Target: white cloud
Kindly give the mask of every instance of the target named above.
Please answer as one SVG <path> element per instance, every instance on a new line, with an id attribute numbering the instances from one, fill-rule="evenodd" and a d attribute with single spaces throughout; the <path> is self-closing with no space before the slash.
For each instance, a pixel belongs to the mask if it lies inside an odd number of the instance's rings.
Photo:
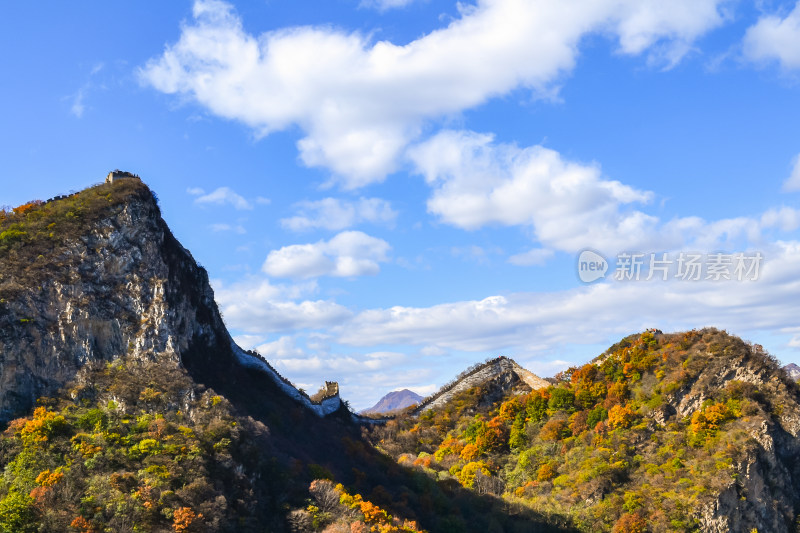
<path id="1" fill-rule="evenodd" d="M 591 33 L 600 33 L 618 40 L 621 54 L 649 54 L 651 59 L 673 65 L 690 49 L 695 39 L 724 22 L 718 7 L 724 0 L 675 0 L 666 5 L 656 0 L 587 0 L 576 2 L 533 3 L 528 0 L 478 0 L 474 6 L 462 7 L 461 16 L 443 27 L 402 46 L 386 41 L 373 42 L 366 36 L 325 27 L 290 27 L 255 36 L 247 33 L 231 5 L 217 0 L 196 1 L 193 21 L 183 25 L 180 39 L 138 71 L 141 79 L 161 92 L 188 96 L 220 117 L 241 121 L 263 135 L 297 125 L 306 134 L 298 143 L 301 158 L 307 165 L 331 168 L 348 188 L 356 188 L 380 180 L 398 167 L 398 160 L 408 143 L 418 137 L 426 120 L 460 112 L 519 87 L 550 95 L 554 84 L 574 68 L 581 40 Z"/>
<path id="2" fill-rule="evenodd" d="M 70 107 L 70 113 L 81 119 L 86 109 L 85 101 L 89 92 L 93 91 L 97 88 L 91 79 L 104 68 L 104 64 L 102 62 L 94 65 L 89 73 L 89 78 L 85 84 L 81 87 L 71 96 L 66 98 L 72 100 L 72 103 Z"/>
<path id="3" fill-rule="evenodd" d="M 762 62 L 777 61 L 783 69 L 788 70 L 800 68 L 800 2 L 798 2 L 790 13 L 783 18 L 777 15 L 762 15 L 757 22 L 747 30 L 744 38 L 743 49 L 745 57 L 755 62 Z"/>
<path id="4" fill-rule="evenodd" d="M 272 276 L 306 279 L 326 275 L 341 277 L 350 277 L 377 274 L 380 269 L 379 263 L 387 261 L 387 255 L 391 247 L 387 242 L 358 231 L 346 231 L 338 234 L 328 241 L 321 241 L 311 244 L 291 245 L 270 252 L 262 268 L 264 272 Z"/>
<path id="5" fill-rule="evenodd" d="M 535 248 L 523 253 L 513 255 L 509 257 L 508 262 L 518 266 L 540 266 L 545 264 L 554 254 L 553 250 L 539 248 Z"/>
<path id="6" fill-rule="evenodd" d="M 760 226 L 763 228 L 768 228 L 775 227 L 784 232 L 790 232 L 796 230 L 800 225 L 800 212 L 792 208 L 784 207 L 778 209 L 774 208 L 767 211 L 762 215 Z"/>
<path id="7" fill-rule="evenodd" d="M 290 336 L 282 336 L 274 341 L 258 345 L 256 349 L 260 354 L 268 360 L 289 358 L 300 357 L 304 355 L 302 350 L 296 346 L 294 338 Z"/>
<path id="8" fill-rule="evenodd" d="M 352 312 L 340 305 L 328 300 L 306 300 L 302 299 L 316 291 L 316 285 L 312 283 L 296 285 L 274 285 L 264 279 L 253 279 L 227 286 L 218 281 L 213 282 L 216 299 L 228 324 L 234 328 L 262 336 L 268 333 L 281 332 L 295 332 L 299 330 L 324 328 L 340 323 L 351 316 Z"/>
<path id="9" fill-rule="evenodd" d="M 583 165 L 566 161 L 555 151 L 539 146 L 522 149 L 511 145 L 493 144 L 492 136 L 463 131 L 444 131 L 410 150 L 410 157 L 417 169 L 434 189 L 428 204 L 428 210 L 450 224 L 466 229 L 475 229 L 490 224 L 533 226 L 538 240 L 546 246 L 562 250 L 573 251 L 589 245 L 602 249 L 623 249 L 627 246 L 652 242 L 651 238 L 657 219 L 640 211 L 624 208 L 628 204 L 649 202 L 653 193 L 639 191 L 615 181 L 603 180 L 597 165 Z"/>
<path id="10" fill-rule="evenodd" d="M 360 4 L 361 7 L 375 8 L 382 12 L 390 9 L 406 7 L 416 0 L 362 0 Z"/>
<path id="11" fill-rule="evenodd" d="M 793 192 L 800 191 L 800 153 L 793 159 L 793 167 L 790 175 L 784 183 L 783 186 L 783 190 L 786 192 Z"/>
<path id="12" fill-rule="evenodd" d="M 85 106 L 83 102 L 85 94 L 85 90 L 86 89 L 82 88 L 77 91 L 73 97 L 72 104 L 70 108 L 70 112 L 77 118 L 81 118 L 85 110 Z"/>
<path id="13" fill-rule="evenodd" d="M 336 328 L 339 343 L 353 346 L 412 345 L 470 352 L 495 352 L 506 349 L 515 356 L 540 354 L 556 347 L 585 343 L 597 343 L 649 327 L 676 330 L 707 326 L 721 327 L 738 334 L 795 328 L 800 298 L 800 242 L 778 244 L 762 251 L 765 258 L 758 281 L 693 282 L 689 281 L 609 282 L 552 293 L 521 293 L 478 300 L 447 303 L 428 307 L 395 307 L 364 311 Z"/>
<path id="14" fill-rule="evenodd" d="M 249 350 L 254 348 L 261 343 L 265 342 L 265 338 L 263 335 L 244 334 L 232 336 L 236 344 L 244 349 Z"/>
<path id="15" fill-rule="evenodd" d="M 739 217 L 708 222 L 698 217 L 683 217 L 665 221 L 634 207 L 648 204 L 655 195 L 603 177 L 598 165 L 578 163 L 566 160 L 556 151 L 540 146 L 524 147 L 495 143 L 492 136 L 468 131 L 444 131 L 409 149 L 409 159 L 433 190 L 428 202 L 428 210 L 444 222 L 470 231 L 489 225 L 530 227 L 543 249 L 513 256 L 508 260 L 514 264 L 539 264 L 548 258 L 548 249 L 573 253 L 588 246 L 612 255 L 625 250 L 654 250 L 675 249 L 684 246 L 706 249 L 740 244 L 746 242 L 761 243 L 764 232 L 773 229 L 786 232 L 795 230 L 800 222 L 800 211 L 786 207 L 769 210 L 759 217 Z"/>
<path id="16" fill-rule="evenodd" d="M 246 229 L 242 225 L 238 225 L 234 226 L 229 224 L 221 223 L 210 224 L 210 229 L 214 232 L 233 232 L 237 234 L 246 234 Z"/>
<path id="17" fill-rule="evenodd" d="M 253 209 L 253 204 L 228 187 L 220 187 L 210 193 L 205 194 L 203 190 L 198 188 L 190 188 L 186 191 L 193 195 L 200 195 L 193 202 L 203 205 L 206 204 L 212 204 L 221 205 L 228 204 L 239 210 L 249 210 Z"/>
<path id="18" fill-rule="evenodd" d="M 319 228 L 337 231 L 365 222 L 391 224 L 397 218 L 397 212 L 392 209 L 388 201 L 377 198 L 360 198 L 356 201 L 349 201 L 331 197 L 320 200 L 301 202 L 295 205 L 299 214 L 292 217 L 281 220 L 282 226 L 295 231 L 299 231 Z"/>

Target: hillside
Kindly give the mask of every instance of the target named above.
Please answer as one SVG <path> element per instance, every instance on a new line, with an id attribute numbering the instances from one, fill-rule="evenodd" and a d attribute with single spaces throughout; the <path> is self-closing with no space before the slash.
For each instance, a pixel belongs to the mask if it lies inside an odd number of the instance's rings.
<path id="1" fill-rule="evenodd" d="M 493 493 L 506 500 L 566 518 L 581 531 L 616 531 L 795 532 L 800 501 L 800 466 L 796 459 L 800 450 L 800 394 L 797 386 L 763 349 L 720 331 L 709 329 L 668 335 L 653 331 L 627 337 L 594 362 L 562 374 L 558 383 L 520 395 L 507 395 L 493 403 L 485 402 L 490 382 L 454 393 L 446 403 L 401 417 L 371 431 L 374 444 L 403 464 L 412 465 L 438 479 L 450 479 L 479 492 Z"/>
<path id="2" fill-rule="evenodd" d="M 387 394 L 383 397 L 372 407 L 361 411 L 361 414 L 385 414 L 404 409 L 413 405 L 420 403 L 423 399 L 423 397 L 407 389 L 397 391 L 393 391 Z"/>
<path id="3" fill-rule="evenodd" d="M 331 382 L 313 400 L 296 389 L 257 354 L 242 351 L 232 341 L 215 304 L 207 274 L 173 236 L 162 218 L 155 195 L 139 179 L 122 179 L 44 202 L 32 202 L 0 214 L 0 429 L 5 429 L 0 441 L 0 533 L 84 531 L 320 531 L 328 527 L 358 531 L 484 531 L 490 527 L 508 531 L 567 531 L 561 519 L 496 500 L 403 467 L 370 446 Z"/>

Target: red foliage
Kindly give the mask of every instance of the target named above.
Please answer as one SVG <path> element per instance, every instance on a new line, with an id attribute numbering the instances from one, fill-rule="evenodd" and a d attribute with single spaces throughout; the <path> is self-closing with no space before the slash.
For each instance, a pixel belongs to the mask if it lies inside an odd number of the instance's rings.
<path id="1" fill-rule="evenodd" d="M 614 526 L 612 532 L 615 533 L 645 533 L 647 529 L 647 523 L 644 518 L 637 514 L 626 513 L 620 517 Z"/>

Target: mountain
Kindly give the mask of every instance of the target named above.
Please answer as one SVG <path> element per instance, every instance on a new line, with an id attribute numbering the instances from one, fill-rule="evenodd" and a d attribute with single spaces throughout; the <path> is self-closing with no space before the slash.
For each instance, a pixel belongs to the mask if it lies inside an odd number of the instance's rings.
<path id="1" fill-rule="evenodd" d="M 559 519 L 410 471 L 370 445 L 355 417 L 340 399 L 336 382 L 327 382 L 312 398 L 299 391 L 258 354 L 241 350 L 231 339 L 215 303 L 206 272 L 177 241 L 162 218 L 156 196 L 138 177 L 115 171 L 105 182 L 74 194 L 28 203 L 0 213 L 0 471 L 0 531 L 28 532 L 41 531 L 319 531 L 326 529 L 405 531 L 572 531 Z"/>
<path id="2" fill-rule="evenodd" d="M 279 376 L 261 357 L 241 351 L 233 342 L 220 317 L 206 273 L 173 236 L 160 214 L 154 194 L 137 178 L 125 176 L 72 195 L 21 206 L 3 219 L 0 247 L 3 266 L 0 270 L 0 399 L 0 422 L 31 407 L 39 397 L 54 393 L 76 375 L 78 370 L 87 364 L 112 361 L 123 356 L 137 361 L 170 360 L 185 367 L 199 380 L 235 393 L 235 382 L 246 373 L 251 380 L 265 380 L 265 388 L 279 390 L 321 416 L 340 409 L 338 394 L 315 404 Z"/>
<path id="3" fill-rule="evenodd" d="M 361 419 L 340 400 L 336 382 L 328 382 L 311 398 L 298 390 L 256 353 L 242 351 L 231 339 L 214 301 L 207 274 L 173 236 L 161 216 L 156 197 L 138 178 L 120 172 L 107 182 L 74 194 L 0 212 L 0 478 L 0 531 L 368 531 L 706 531 L 796 531 L 800 499 L 800 387 L 764 348 L 713 328 L 666 335 L 655 329 L 626 337 L 589 363 L 544 381 L 503 356 L 468 369 L 415 408 L 386 419 Z"/>
<path id="4" fill-rule="evenodd" d="M 783 369 L 788 375 L 792 380 L 796 381 L 800 380 L 800 366 L 793 363 L 791 363 L 784 366 Z"/>
<path id="5" fill-rule="evenodd" d="M 476 369 L 468 387 L 458 378 L 444 401 L 441 394 L 416 411 L 371 429 L 371 441 L 402 464 L 530 508 L 547 509 L 582 531 L 671 531 L 738 532 L 767 531 L 779 533 L 796 531 L 800 502 L 800 388 L 759 345 L 752 345 L 724 332 L 712 328 L 666 335 L 656 330 L 626 337 L 591 363 L 564 372 L 548 386 L 519 393 L 513 390 L 498 394 L 496 381 L 473 379 L 482 369 Z"/>
<path id="6" fill-rule="evenodd" d="M 361 411 L 361 414 L 370 414 L 368 413 L 383 414 L 393 412 L 406 408 L 419 403 L 423 400 L 423 397 L 407 389 L 394 391 L 387 394 L 378 401 L 373 407 Z"/>
<path id="7" fill-rule="evenodd" d="M 440 408 L 452 400 L 458 394 L 476 387 L 484 387 L 483 403 L 491 403 L 508 394 L 517 394 L 550 386 L 549 382 L 524 369 L 513 360 L 504 356 L 500 356 L 469 368 L 432 395 L 420 402 L 414 413 L 420 413 L 426 410 Z"/>

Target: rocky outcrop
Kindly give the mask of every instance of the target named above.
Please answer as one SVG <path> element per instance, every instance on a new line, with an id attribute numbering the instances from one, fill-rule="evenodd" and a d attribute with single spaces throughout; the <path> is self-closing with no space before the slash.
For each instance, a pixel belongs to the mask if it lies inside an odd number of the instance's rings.
<path id="1" fill-rule="evenodd" d="M 736 474 L 725 488 L 705 500 L 695 513 L 704 531 L 714 533 L 737 531 L 749 532 L 753 530 L 780 533 L 795 532 L 796 513 L 791 502 L 800 500 L 800 467 L 797 460 L 800 455 L 800 398 L 797 387 L 788 380 L 773 358 L 764 352 L 760 345 L 752 345 L 719 331 L 711 330 L 712 340 L 703 345 L 703 352 L 689 354 L 685 365 L 692 377 L 667 398 L 667 405 L 651 413 L 651 417 L 662 426 L 672 422 L 686 422 L 717 391 L 732 387 L 748 387 L 757 391 L 761 401 L 739 422 L 750 437 L 747 447 L 734 466 Z M 690 371 L 693 364 L 697 366 L 697 372 Z"/>
<path id="2" fill-rule="evenodd" d="M 338 396 L 327 399 L 325 405 L 315 404 L 282 378 L 259 357 L 244 352 L 233 343 L 218 311 L 206 272 L 173 236 L 162 218 L 155 198 L 148 188 L 137 180 L 127 180 L 125 201 L 108 208 L 96 209 L 84 214 L 84 232 L 63 241 L 46 256 L 41 255 L 23 270 L 4 266 L 0 292 L 0 422 L 29 409 L 39 397 L 52 394 L 75 376 L 79 369 L 90 363 L 101 363 L 124 357 L 134 360 L 172 360 L 210 381 L 215 380 L 214 372 L 230 370 L 236 365 L 260 373 L 286 395 L 321 415 L 336 411 L 341 405 Z M 110 197 L 121 184 L 115 182 L 90 189 L 79 194 L 95 195 L 108 191 Z"/>
<path id="3" fill-rule="evenodd" d="M 449 402 L 454 396 L 472 388 L 493 381 L 500 385 L 499 390 L 502 394 L 508 394 L 521 393 L 550 386 L 550 383 L 521 367 L 514 361 L 504 356 L 500 356 L 466 372 L 425 400 L 416 408 L 415 413 L 420 413 L 425 410 L 440 408 Z"/>

